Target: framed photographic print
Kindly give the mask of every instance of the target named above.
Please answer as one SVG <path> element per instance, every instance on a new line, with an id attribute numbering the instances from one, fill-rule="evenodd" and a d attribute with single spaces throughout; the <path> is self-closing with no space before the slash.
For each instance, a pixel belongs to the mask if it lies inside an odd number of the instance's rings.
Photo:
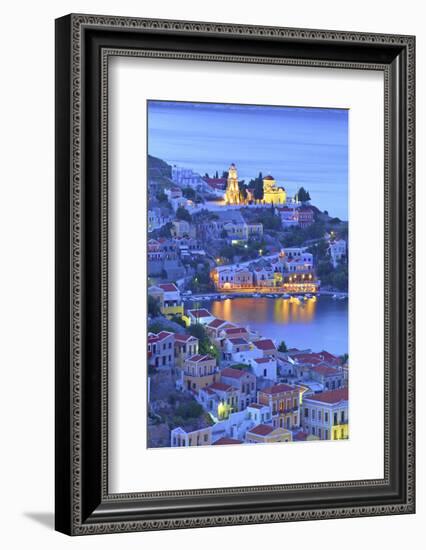
<path id="1" fill-rule="evenodd" d="M 70 14 L 56 21 L 56 529 L 71 535 L 414 513 L 414 164 L 415 140 L 414 36 L 403 36 Z"/>

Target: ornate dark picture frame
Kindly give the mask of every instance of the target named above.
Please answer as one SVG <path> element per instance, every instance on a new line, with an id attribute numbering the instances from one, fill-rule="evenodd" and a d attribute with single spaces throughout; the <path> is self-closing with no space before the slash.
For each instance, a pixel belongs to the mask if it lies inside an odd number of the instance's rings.
<path id="1" fill-rule="evenodd" d="M 405 36 L 208 23 L 69 14 L 56 22 L 56 529 L 67 534 L 75 535 L 257 523 L 415 513 L 414 450 L 414 299 L 415 41 L 414 36 Z M 384 479 L 373 480 L 149 493 L 113 494 L 108 493 L 107 444 L 108 367 L 107 236 L 107 196 L 108 190 L 107 147 L 108 100 L 107 93 L 108 58 L 116 55 L 249 63 L 264 63 L 383 71 L 385 83 L 385 200 L 385 386 Z"/>

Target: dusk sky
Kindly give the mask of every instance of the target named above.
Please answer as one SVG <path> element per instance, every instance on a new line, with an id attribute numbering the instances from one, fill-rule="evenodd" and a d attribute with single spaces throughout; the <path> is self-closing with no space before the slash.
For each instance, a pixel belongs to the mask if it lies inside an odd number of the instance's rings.
<path id="1" fill-rule="evenodd" d="M 203 175 L 207 172 L 212 176 L 216 170 L 221 174 L 233 161 L 237 166 L 239 179 L 243 179 L 247 182 L 261 172 L 265 175 L 271 174 L 292 196 L 301 185 L 310 191 L 312 202 L 322 210 L 328 210 L 329 214 L 347 220 L 348 204 L 348 111 L 341 109 L 325 109 L 298 107 L 279 107 L 244 105 L 148 101 L 148 154 L 161 158 L 170 164 L 190 168 Z"/>

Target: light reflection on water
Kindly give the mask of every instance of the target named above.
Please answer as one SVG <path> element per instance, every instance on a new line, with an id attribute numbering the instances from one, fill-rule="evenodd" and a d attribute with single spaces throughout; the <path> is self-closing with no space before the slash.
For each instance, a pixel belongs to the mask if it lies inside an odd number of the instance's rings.
<path id="1" fill-rule="evenodd" d="M 342 354 L 348 352 L 348 300 L 340 301 L 334 300 L 330 297 L 323 296 L 313 300 L 301 302 L 279 298 L 239 298 L 204 302 L 203 307 L 206 307 L 217 317 L 249 327 L 259 332 L 262 336 L 272 338 L 277 341 L 284 340 L 289 347 L 310 348 L 316 351 L 326 350 L 336 354 Z"/>

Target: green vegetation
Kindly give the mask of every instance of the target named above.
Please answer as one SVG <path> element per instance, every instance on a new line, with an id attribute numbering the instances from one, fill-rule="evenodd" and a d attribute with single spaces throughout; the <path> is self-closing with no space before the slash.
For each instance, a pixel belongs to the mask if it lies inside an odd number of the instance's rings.
<path id="1" fill-rule="evenodd" d="M 199 324 L 191 324 L 188 328 L 188 333 L 195 337 L 199 340 L 199 353 L 203 355 L 210 355 L 218 361 L 220 357 L 219 349 L 213 344 L 211 342 L 203 325 Z"/>
<path id="2" fill-rule="evenodd" d="M 264 195 L 263 186 L 263 179 L 262 172 L 259 172 L 259 176 L 256 178 L 249 181 L 248 187 L 253 190 L 253 195 L 254 199 L 259 200 L 263 200 Z"/>
<path id="3" fill-rule="evenodd" d="M 189 285 L 190 290 L 195 294 L 205 292 L 209 292 L 214 290 L 214 286 L 210 278 L 210 267 L 209 262 L 205 261 L 201 264 L 199 263 L 195 265 L 197 272 L 193 278 Z"/>
<path id="4" fill-rule="evenodd" d="M 150 295 L 148 295 L 148 314 L 152 317 L 156 317 L 160 315 L 161 314 L 160 303 L 158 299 Z"/>
<path id="5" fill-rule="evenodd" d="M 171 235 L 171 230 L 173 226 L 172 222 L 169 222 L 163 226 L 156 231 L 157 236 L 160 238 L 171 238 L 172 234 Z"/>
<path id="6" fill-rule="evenodd" d="M 335 269 L 332 264 L 329 260 L 323 260 L 318 263 L 317 270 L 317 274 L 320 280 L 322 286 L 329 286 L 335 289 L 343 292 L 347 292 L 348 288 L 348 266 L 344 263 L 339 263 Z"/>
<path id="7" fill-rule="evenodd" d="M 303 202 L 301 203 L 307 202 L 311 200 L 309 192 L 302 187 L 298 190 L 297 194 L 299 201 Z"/>
<path id="8" fill-rule="evenodd" d="M 284 353 L 288 351 L 287 345 L 286 345 L 285 341 L 281 341 L 281 342 L 278 347 L 278 351 Z"/>
<path id="9" fill-rule="evenodd" d="M 185 220 L 183 221 L 191 222 L 192 219 L 191 216 L 185 207 L 179 206 L 176 212 L 176 218 L 179 220 Z"/>

